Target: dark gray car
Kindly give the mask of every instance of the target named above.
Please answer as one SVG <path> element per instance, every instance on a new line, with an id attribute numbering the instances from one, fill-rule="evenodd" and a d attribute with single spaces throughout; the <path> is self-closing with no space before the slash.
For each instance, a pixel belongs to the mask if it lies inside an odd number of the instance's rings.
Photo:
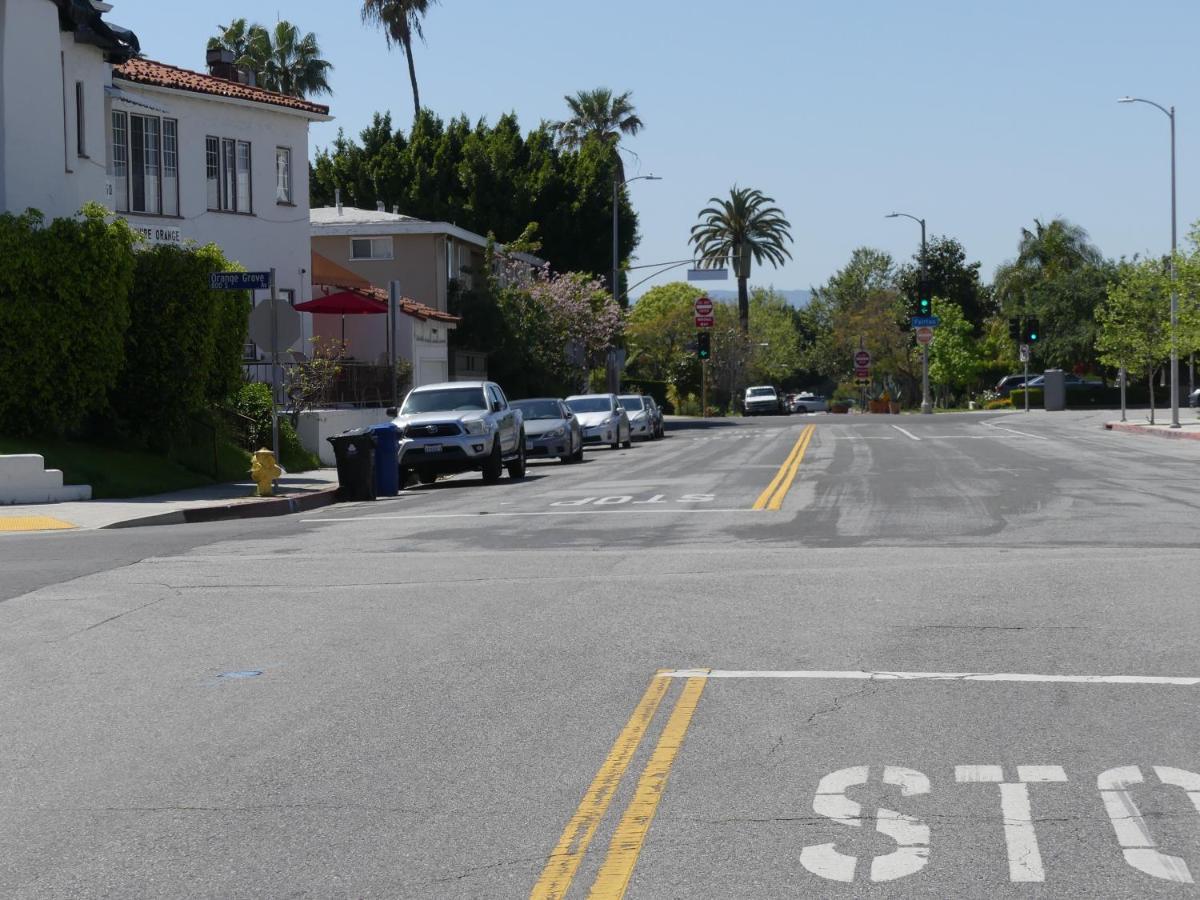
<path id="1" fill-rule="evenodd" d="M 526 446 L 526 456 L 530 459 L 557 457 L 564 463 L 577 462 L 583 458 L 583 438 L 578 420 L 564 402 L 556 398 L 532 398 L 512 402 L 513 407 L 522 411 L 525 424 Z"/>

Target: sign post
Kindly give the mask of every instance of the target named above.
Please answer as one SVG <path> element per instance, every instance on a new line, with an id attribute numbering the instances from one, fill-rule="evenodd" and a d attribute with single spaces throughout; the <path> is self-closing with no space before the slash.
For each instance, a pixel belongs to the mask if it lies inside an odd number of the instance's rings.
<path id="1" fill-rule="evenodd" d="M 278 410 L 280 403 L 280 373 L 278 348 L 279 340 L 279 316 L 276 286 L 276 271 L 273 266 L 270 270 L 269 284 L 271 309 L 272 391 L 273 400 L 272 407 L 272 447 L 277 463 L 280 457 Z"/>
<path id="2" fill-rule="evenodd" d="M 278 457 L 280 450 L 278 430 L 278 411 L 282 394 L 281 373 L 279 354 L 293 345 L 302 335 L 301 315 L 289 304 L 281 302 L 278 296 L 276 281 L 276 272 L 273 268 L 267 272 L 255 273 L 231 272 L 210 274 L 210 288 L 216 290 L 249 290 L 266 289 L 270 291 L 270 299 L 253 307 L 249 322 L 249 335 L 256 345 L 270 349 L 272 365 L 272 448 Z"/>
<path id="3" fill-rule="evenodd" d="M 714 327 L 715 322 L 713 314 L 714 310 L 713 302 L 706 296 L 701 296 L 694 301 L 694 311 L 695 325 L 698 329 Z"/>

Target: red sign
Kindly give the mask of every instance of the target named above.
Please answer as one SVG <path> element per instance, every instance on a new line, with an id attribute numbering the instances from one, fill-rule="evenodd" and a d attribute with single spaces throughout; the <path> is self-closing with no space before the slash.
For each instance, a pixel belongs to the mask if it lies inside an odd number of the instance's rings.
<path id="1" fill-rule="evenodd" d="M 930 327 L 918 327 L 915 331 L 916 341 L 922 345 L 928 345 L 932 342 L 934 335 L 934 329 Z"/>
<path id="2" fill-rule="evenodd" d="M 856 379 L 868 379 L 870 376 L 870 369 L 865 367 L 860 368 L 855 368 L 855 375 Z"/>
<path id="3" fill-rule="evenodd" d="M 713 303 L 710 298 L 704 296 L 697 298 L 694 302 L 694 313 L 697 318 L 711 317 L 714 309 Z"/>
<path id="4" fill-rule="evenodd" d="M 706 316 L 697 314 L 695 317 L 695 328 L 710 328 L 714 326 L 714 318 L 710 315 Z"/>
<path id="5" fill-rule="evenodd" d="M 860 369 L 869 367 L 871 363 L 871 354 L 865 350 L 859 350 L 854 353 L 853 359 L 855 367 Z"/>

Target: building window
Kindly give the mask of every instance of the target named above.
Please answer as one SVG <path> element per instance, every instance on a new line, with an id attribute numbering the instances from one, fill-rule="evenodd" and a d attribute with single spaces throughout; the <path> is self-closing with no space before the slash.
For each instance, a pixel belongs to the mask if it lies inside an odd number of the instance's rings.
<path id="1" fill-rule="evenodd" d="M 392 238 L 356 238 L 351 240 L 351 260 L 391 260 L 393 256 Z"/>
<path id="2" fill-rule="evenodd" d="M 208 210 L 245 213 L 252 213 L 251 162 L 251 143 L 233 139 L 208 136 L 206 140 L 206 166 Z"/>
<path id="3" fill-rule="evenodd" d="M 128 155 L 127 116 L 124 112 L 112 111 L 112 167 L 115 210 L 122 212 L 128 211 Z"/>
<path id="4" fill-rule="evenodd" d="M 112 111 L 112 174 L 114 183 L 115 207 L 118 211 L 175 216 L 179 214 L 178 180 L 177 120 Z"/>
<path id="5" fill-rule="evenodd" d="M 76 113 L 77 155 L 84 158 L 88 157 L 86 145 L 85 110 L 85 87 L 83 81 L 76 81 L 75 86 Z"/>
<path id="6" fill-rule="evenodd" d="M 276 180 L 275 199 L 278 204 L 292 204 L 291 150 L 283 147 L 276 147 Z"/>

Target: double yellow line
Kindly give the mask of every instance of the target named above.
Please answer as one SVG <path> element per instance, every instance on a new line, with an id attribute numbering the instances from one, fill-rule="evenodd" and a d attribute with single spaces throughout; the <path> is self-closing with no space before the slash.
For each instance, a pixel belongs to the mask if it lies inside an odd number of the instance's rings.
<path id="1" fill-rule="evenodd" d="M 662 670 L 658 670 L 567 825 L 531 893 L 530 900 L 556 900 L 565 896 L 599 824 L 607 810 L 625 772 L 673 680 Z M 703 674 L 688 678 L 612 837 L 606 856 L 588 894 L 589 900 L 619 900 L 624 896 L 639 854 L 665 788 L 668 775 L 681 746 L 707 680 Z"/>
<path id="2" fill-rule="evenodd" d="M 780 510 L 783 502 L 794 480 L 816 427 L 810 424 L 806 426 L 786 459 L 771 482 L 758 498 L 752 508 L 756 510 L 765 510 L 776 511 Z"/>

